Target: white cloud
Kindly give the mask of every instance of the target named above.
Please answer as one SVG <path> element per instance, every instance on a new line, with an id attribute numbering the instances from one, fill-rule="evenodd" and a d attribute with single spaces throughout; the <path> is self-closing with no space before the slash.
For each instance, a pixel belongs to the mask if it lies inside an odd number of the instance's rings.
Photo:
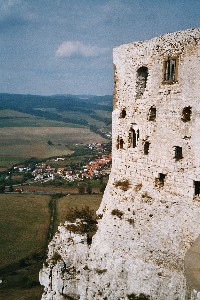
<path id="1" fill-rule="evenodd" d="M 107 53 L 109 49 L 107 48 L 103 48 L 95 46 L 90 45 L 86 45 L 79 41 L 64 41 L 58 48 L 56 52 L 56 56 L 59 57 L 70 57 L 76 55 L 77 55 L 85 57 L 94 57 Z"/>

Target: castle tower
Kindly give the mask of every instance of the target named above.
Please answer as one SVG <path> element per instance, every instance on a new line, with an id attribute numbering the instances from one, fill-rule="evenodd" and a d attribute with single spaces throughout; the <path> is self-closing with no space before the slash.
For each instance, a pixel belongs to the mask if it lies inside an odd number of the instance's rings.
<path id="1" fill-rule="evenodd" d="M 175 299 L 196 299 L 191 290 L 195 288 L 186 280 L 185 259 L 186 254 L 200 233 L 200 94 L 200 29 L 191 29 L 161 36 L 148 41 L 138 42 L 120 46 L 114 49 L 114 83 L 113 138 L 113 162 L 110 180 L 101 205 L 99 212 L 104 214 L 104 224 L 100 224 L 100 229 L 96 236 L 99 240 L 102 231 L 102 244 L 104 239 L 110 245 L 109 250 L 114 257 L 116 263 L 120 261 L 118 268 L 122 271 L 121 276 L 126 276 L 126 284 L 122 287 L 126 292 L 127 299 L 140 299 L 133 296 L 142 294 L 146 295 L 146 299 L 170 300 Z M 200 289 L 200 279 L 195 287 Z"/>

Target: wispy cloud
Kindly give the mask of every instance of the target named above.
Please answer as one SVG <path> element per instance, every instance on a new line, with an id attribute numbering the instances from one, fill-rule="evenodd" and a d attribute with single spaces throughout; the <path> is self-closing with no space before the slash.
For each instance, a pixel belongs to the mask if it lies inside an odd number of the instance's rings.
<path id="1" fill-rule="evenodd" d="M 64 41 L 58 48 L 56 52 L 56 57 L 61 57 L 59 58 L 66 57 L 80 56 L 85 57 L 95 57 L 106 53 L 110 50 L 108 48 L 104 48 L 90 45 L 86 45 L 79 41 Z"/>

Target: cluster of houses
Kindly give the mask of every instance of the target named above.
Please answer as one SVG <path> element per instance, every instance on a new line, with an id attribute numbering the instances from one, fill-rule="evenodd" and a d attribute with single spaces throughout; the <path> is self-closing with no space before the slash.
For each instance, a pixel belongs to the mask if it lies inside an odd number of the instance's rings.
<path id="1" fill-rule="evenodd" d="M 111 159 L 112 161 L 111 153 L 107 155 L 102 155 L 102 156 L 97 158 L 92 161 L 91 161 L 85 166 L 84 166 L 82 171 L 81 176 L 83 179 L 87 178 L 91 179 L 95 177 L 100 177 L 105 176 L 110 174 L 111 170 Z"/>
<path id="2" fill-rule="evenodd" d="M 34 181 L 45 182 L 46 182 L 50 180 L 54 180 L 60 178 L 64 179 L 68 181 L 79 181 L 84 179 L 88 179 L 101 178 L 102 176 L 106 176 L 110 174 L 111 170 L 111 154 L 107 154 L 109 155 L 103 155 L 94 159 L 87 164 L 81 167 L 78 164 L 77 169 L 74 165 L 73 169 L 70 167 L 54 168 L 49 164 L 43 163 L 37 164 L 35 170 L 31 173 L 34 177 Z"/>
<path id="3" fill-rule="evenodd" d="M 98 157 L 95 158 L 87 163 L 86 165 L 78 164 L 62 167 L 56 167 L 58 168 L 52 167 L 50 163 L 43 162 L 36 164 L 34 170 L 31 171 L 32 176 L 34 182 L 46 182 L 52 180 L 59 179 L 63 179 L 69 181 L 78 181 L 86 179 L 94 179 L 101 178 L 110 174 L 111 170 L 111 159 L 112 161 L 111 153 L 107 154 L 104 154 L 105 145 L 94 143 L 87 145 L 88 148 L 98 150 Z M 14 166 L 14 170 L 20 172 L 30 172 L 30 168 L 22 165 Z M 59 157 L 52 161 L 63 161 L 67 158 Z"/>

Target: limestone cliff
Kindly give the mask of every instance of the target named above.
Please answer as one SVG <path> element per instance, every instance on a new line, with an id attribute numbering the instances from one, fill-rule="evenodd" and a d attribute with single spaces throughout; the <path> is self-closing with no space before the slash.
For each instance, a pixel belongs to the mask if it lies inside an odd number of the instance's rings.
<path id="1" fill-rule="evenodd" d="M 194 29 L 161 36 L 152 40 L 124 45 L 114 49 L 115 83 L 113 121 L 113 163 L 111 175 L 98 212 L 98 229 L 92 240 L 92 244 L 88 244 L 87 236 L 67 231 L 67 223 L 61 226 L 49 246 L 48 258 L 40 274 L 40 281 L 45 288 L 42 300 L 80 299 L 84 300 L 101 299 L 113 300 L 144 299 L 173 300 L 200 299 L 200 279 L 200 255 L 192 256 L 196 266 L 191 264 L 190 253 L 192 248 L 194 255 L 200 231 L 200 126 L 200 82 L 199 78 L 200 64 L 200 29 Z M 184 259 L 188 257 L 186 265 Z"/>

